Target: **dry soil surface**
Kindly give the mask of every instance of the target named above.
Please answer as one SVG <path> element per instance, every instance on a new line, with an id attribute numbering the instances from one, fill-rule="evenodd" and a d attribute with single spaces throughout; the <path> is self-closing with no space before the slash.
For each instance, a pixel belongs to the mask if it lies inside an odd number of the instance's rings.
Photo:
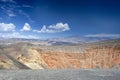
<path id="1" fill-rule="evenodd" d="M 51 70 L 47 69 L 49 70 L 0 70 L 0 80 L 120 80 L 120 70 L 115 69 L 117 70 L 110 69 L 112 70 L 108 69 L 67 69 L 61 70 L 63 69 L 57 70 Z"/>

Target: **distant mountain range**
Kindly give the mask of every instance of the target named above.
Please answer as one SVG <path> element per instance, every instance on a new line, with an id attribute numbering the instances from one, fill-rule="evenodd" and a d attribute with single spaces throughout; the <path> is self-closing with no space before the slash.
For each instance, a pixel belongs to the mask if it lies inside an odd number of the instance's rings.
<path id="1" fill-rule="evenodd" d="M 7 42 L 5 41 L 10 42 L 39 42 L 37 43 L 45 42 L 50 45 L 73 45 L 87 43 L 96 42 L 106 40 L 114 39 L 116 38 L 106 37 L 88 37 L 74 36 L 71 36 L 67 37 L 55 38 L 43 39 L 45 40 L 41 39 L 32 39 L 18 38 L 0 38 L 0 41 L 4 41 Z"/>
<path id="2" fill-rule="evenodd" d="M 62 46 L 62 42 L 64 44 L 79 44 L 88 43 L 101 41 L 106 40 L 116 39 L 115 38 L 105 37 L 88 37 L 74 36 L 69 36 L 69 37 L 55 38 L 51 38 L 46 40 L 51 43 L 56 45 L 57 44 L 61 44 Z"/>

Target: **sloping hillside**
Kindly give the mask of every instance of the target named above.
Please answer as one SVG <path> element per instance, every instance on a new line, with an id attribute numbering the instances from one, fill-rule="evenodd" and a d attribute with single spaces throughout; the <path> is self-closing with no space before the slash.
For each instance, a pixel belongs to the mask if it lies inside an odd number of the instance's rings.
<path id="1" fill-rule="evenodd" d="M 9 69 L 57 69 L 74 68 L 95 68 L 120 68 L 120 40 L 118 39 L 114 40 L 109 40 L 98 42 L 85 44 L 73 46 L 42 46 L 37 46 L 33 44 L 29 43 L 25 43 L 19 42 L 21 43 L 15 43 L 2 48 L 2 51 L 4 51 L 0 53 L 2 53 L 0 56 L 1 57 L 0 59 L 1 63 L 0 66 L 3 66 L 0 68 Z M 3 57 L 5 56 L 6 58 Z M 3 63 L 4 61 L 4 65 Z M 12 62 L 9 62 L 10 61 Z"/>

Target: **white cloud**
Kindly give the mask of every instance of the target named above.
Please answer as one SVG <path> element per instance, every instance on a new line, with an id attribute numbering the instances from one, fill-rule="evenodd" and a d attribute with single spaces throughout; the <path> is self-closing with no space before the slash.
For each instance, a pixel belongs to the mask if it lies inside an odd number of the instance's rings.
<path id="1" fill-rule="evenodd" d="M 5 14 L 7 14 L 7 15 L 9 18 L 14 17 L 16 16 L 15 11 L 16 5 L 14 4 L 8 4 L 6 3 L 6 5 L 3 5 L 0 7 Z M 3 0 L 3 2 L 9 2 L 11 1 L 12 3 L 12 0 Z"/>
<path id="2" fill-rule="evenodd" d="M 16 15 L 12 13 L 8 13 L 9 18 L 10 17 L 12 17 L 16 16 Z"/>
<path id="3" fill-rule="evenodd" d="M 13 0 L 1 0 L 2 2 L 6 2 L 15 3 L 15 1 Z"/>
<path id="4" fill-rule="evenodd" d="M 34 22 L 29 15 L 22 10 L 17 11 L 20 12 L 18 13 L 26 17 L 29 21 L 33 23 Z"/>
<path id="5" fill-rule="evenodd" d="M 0 33 L 0 37 L 5 38 L 19 38 L 32 39 L 40 39 L 40 37 L 35 35 L 26 35 L 16 32 L 12 32 L 10 33 Z"/>
<path id="6" fill-rule="evenodd" d="M 25 24 L 21 30 L 19 31 L 30 31 L 31 30 L 31 26 L 27 23 L 25 23 Z"/>
<path id="7" fill-rule="evenodd" d="M 18 33 L 14 33 L 8 38 L 19 38 L 32 39 L 39 39 L 40 37 L 33 35 L 26 35 Z"/>
<path id="8" fill-rule="evenodd" d="M 0 2 L 5 3 L 5 4 L 1 4 L 0 8 L 2 9 L 2 13 L 4 13 L 7 14 L 5 15 L 9 19 L 18 15 L 22 15 L 28 19 L 29 22 L 35 22 L 31 19 L 31 17 L 29 16 L 30 15 L 23 11 L 22 9 L 26 7 L 26 8 L 33 8 L 32 6 L 29 5 L 26 5 L 26 4 L 19 4 L 15 0 L 0 0 Z M 6 15 L 7 15 L 7 16 Z"/>
<path id="9" fill-rule="evenodd" d="M 120 34 L 88 34 L 90 35 L 85 35 L 85 37 L 96 37 L 101 38 L 99 37 L 103 38 L 101 37 L 107 37 L 116 38 L 120 38 Z"/>
<path id="10" fill-rule="evenodd" d="M 54 24 L 47 27 L 46 26 L 45 24 L 41 29 L 42 30 L 33 30 L 34 32 L 43 33 L 55 33 L 62 32 L 70 30 L 69 26 L 66 22 L 65 24 L 61 23 L 57 23 L 55 26 Z"/>
<path id="11" fill-rule="evenodd" d="M 12 23 L 6 24 L 8 23 L 0 23 L 0 31 L 15 31 L 15 27 L 17 27 Z"/>
<path id="12" fill-rule="evenodd" d="M 22 7 L 30 8 L 34 8 L 32 6 L 23 4 Z"/>
<path id="13" fill-rule="evenodd" d="M 6 11 L 8 16 L 11 17 L 12 17 L 16 16 L 12 10 L 8 10 Z"/>

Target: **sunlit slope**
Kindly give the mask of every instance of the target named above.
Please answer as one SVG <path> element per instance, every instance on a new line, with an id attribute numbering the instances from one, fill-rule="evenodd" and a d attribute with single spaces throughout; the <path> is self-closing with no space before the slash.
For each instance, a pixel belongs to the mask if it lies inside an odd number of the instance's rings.
<path id="1" fill-rule="evenodd" d="M 6 69 L 62 69 L 73 68 L 77 69 L 82 68 L 90 68 L 88 69 L 95 68 L 120 68 L 120 40 L 118 39 L 114 39 L 116 40 L 110 40 L 98 42 L 85 44 L 72 46 L 51 46 L 53 45 L 48 46 L 38 45 L 37 46 L 32 43 L 21 42 L 12 44 L 1 48 L 2 50 L 0 57 L 1 57 L 0 60 L 1 62 L 0 67 Z M 6 61 L 7 62 L 3 64 L 4 61 Z M 8 66 L 10 67 L 6 67 L 6 65 Z M 2 57 L 5 56 L 6 58 Z M 11 62 L 8 61 L 10 60 Z M 23 67 L 20 67 L 21 66 Z"/>

